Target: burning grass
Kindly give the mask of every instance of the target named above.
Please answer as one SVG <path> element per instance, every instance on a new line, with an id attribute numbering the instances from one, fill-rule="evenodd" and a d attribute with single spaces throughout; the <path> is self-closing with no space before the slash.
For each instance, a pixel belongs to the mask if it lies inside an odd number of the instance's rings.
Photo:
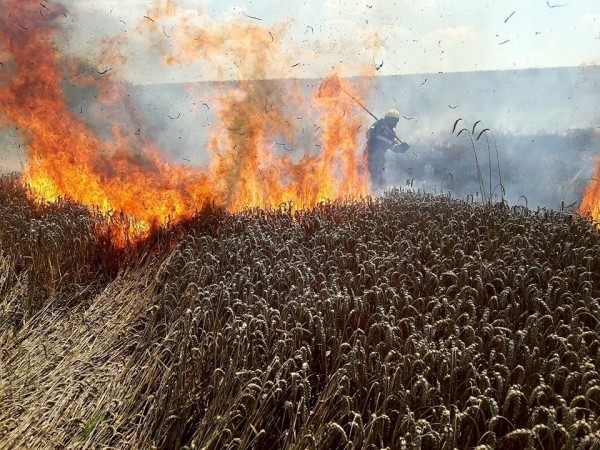
<path id="1" fill-rule="evenodd" d="M 222 212 L 200 215 L 180 229 L 172 228 L 144 247 L 117 248 L 98 230 L 107 219 L 68 202 L 35 206 L 14 177 L 1 180 L 0 253 L 0 448 L 454 448 L 483 447 L 598 448 L 600 437 L 599 341 L 600 237 L 588 221 L 565 219 L 564 215 L 496 205 L 484 207 L 442 197 L 393 191 L 379 199 L 322 204 L 313 210 L 246 210 L 237 214 Z"/>
<path id="2" fill-rule="evenodd" d="M 368 188 L 366 165 L 359 143 L 359 129 L 367 124 L 363 118 L 351 113 L 355 106 L 348 98 L 329 98 L 314 96 L 311 107 L 307 106 L 301 86 L 297 82 L 284 92 L 272 79 L 276 77 L 272 67 L 280 67 L 289 55 L 281 42 L 283 30 L 274 31 L 237 21 L 219 24 L 200 14 L 182 19 L 184 12 L 171 1 L 161 1 L 142 21 L 137 38 L 165 51 L 165 61 L 203 61 L 220 73 L 225 65 L 239 68 L 231 84 L 222 84 L 213 100 L 215 124 L 209 129 L 206 144 L 198 143 L 193 151 L 210 157 L 210 163 L 201 167 L 192 167 L 173 160 L 169 155 L 169 150 L 152 141 L 144 131 L 149 126 L 130 99 L 130 85 L 104 69 L 89 70 L 97 64 L 89 54 L 77 58 L 65 51 L 71 31 L 64 25 L 68 10 L 58 2 L 42 15 L 39 2 L 31 0 L 9 0 L 6 5 L 8 13 L 0 18 L 0 51 L 3 61 L 0 73 L 0 126 L 14 126 L 27 146 L 27 158 L 22 175 L 38 199 L 54 201 L 64 196 L 105 213 L 121 211 L 134 218 L 141 233 L 173 221 L 189 220 L 197 210 L 216 205 L 233 212 L 249 207 L 271 208 L 283 203 L 311 207 L 326 199 L 366 195 Z M 73 102 L 73 91 L 95 92 L 88 118 Z M 312 117 L 321 131 L 306 142 L 298 142 L 305 129 L 298 123 L 298 116 Z M 174 20 L 178 24 L 173 39 L 176 44 L 169 52 L 164 47 L 166 35 L 155 32 Z M 119 66 L 119 39 L 109 39 L 102 42 L 107 57 Z M 293 155 L 276 151 L 276 142 L 283 140 L 293 145 Z"/>

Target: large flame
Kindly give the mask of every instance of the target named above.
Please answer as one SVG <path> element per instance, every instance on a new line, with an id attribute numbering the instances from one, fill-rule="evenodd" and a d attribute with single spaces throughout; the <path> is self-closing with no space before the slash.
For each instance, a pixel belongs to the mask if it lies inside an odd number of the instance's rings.
<path id="1" fill-rule="evenodd" d="M 57 4 L 46 6 L 31 0 L 8 0 L 11 15 L 4 15 L 0 25 L 0 54 L 4 62 L 0 72 L 0 119 L 19 127 L 28 144 L 28 156 L 23 177 L 38 198 L 52 201 L 64 196 L 108 212 L 123 212 L 135 219 L 143 230 L 170 220 L 180 220 L 209 204 L 218 205 L 234 211 L 247 207 L 272 207 L 289 201 L 296 207 L 310 207 L 325 199 L 365 195 L 368 190 L 368 179 L 358 137 L 365 117 L 353 112 L 354 105 L 347 96 L 314 94 L 310 100 L 316 109 L 321 133 L 317 149 L 302 148 L 289 109 L 305 100 L 300 88 L 284 93 L 279 83 L 263 81 L 270 77 L 269 68 L 281 63 L 286 54 L 279 41 L 284 29 L 268 31 L 253 25 L 236 23 L 216 24 L 197 29 L 186 19 L 171 37 L 176 44 L 164 58 L 167 63 L 184 63 L 230 57 L 238 71 L 235 86 L 225 85 L 217 99 L 219 124 L 214 127 L 209 140 L 210 166 L 203 170 L 175 163 L 166 158 L 166 152 L 137 132 L 134 125 L 142 120 L 128 103 L 126 86 L 109 73 L 91 68 L 85 61 L 66 57 L 55 43 L 64 33 L 60 24 L 67 9 Z M 69 105 L 63 89 L 66 80 L 72 84 L 96 89 L 105 113 L 94 118 L 107 121 L 90 127 Z M 177 16 L 173 2 L 163 1 L 137 29 L 141 35 L 159 26 L 161 18 Z M 279 137 L 296 144 L 293 154 L 282 154 L 275 145 Z M 105 56 L 117 60 L 123 56 L 107 50 Z M 350 86 L 343 80 L 346 89 L 361 91 L 361 86 Z M 109 39 L 102 43 L 111 47 Z"/>
<path id="2" fill-rule="evenodd" d="M 600 159 L 597 163 L 596 172 L 586 189 L 579 210 L 580 214 L 587 216 L 600 223 Z"/>

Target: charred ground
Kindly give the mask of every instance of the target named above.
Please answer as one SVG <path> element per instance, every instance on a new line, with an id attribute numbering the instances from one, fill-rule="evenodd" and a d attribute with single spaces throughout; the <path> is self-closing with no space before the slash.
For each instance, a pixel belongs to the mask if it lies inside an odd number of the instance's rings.
<path id="1" fill-rule="evenodd" d="M 293 211 L 286 205 L 275 211 L 249 210 L 235 215 L 218 211 L 200 213 L 189 224 L 160 231 L 146 244 L 118 249 L 105 231 L 108 218 L 68 202 L 40 207 L 27 199 L 26 192 L 15 177 L 3 177 L 0 192 L 0 448 L 447 448 L 492 447 L 597 448 L 600 442 L 600 322 L 600 236 L 590 222 L 550 211 L 532 211 L 499 203 L 485 206 L 428 194 L 392 191 L 380 198 L 323 204 L 312 210 Z"/>

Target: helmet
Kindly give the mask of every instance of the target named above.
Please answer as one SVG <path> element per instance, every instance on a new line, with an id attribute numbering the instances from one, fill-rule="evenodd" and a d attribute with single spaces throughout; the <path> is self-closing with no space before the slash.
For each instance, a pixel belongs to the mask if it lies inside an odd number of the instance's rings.
<path id="1" fill-rule="evenodd" d="M 392 109 L 387 112 L 386 112 L 384 117 L 387 118 L 393 118 L 399 120 L 400 116 L 400 115 L 399 111 L 395 109 Z"/>

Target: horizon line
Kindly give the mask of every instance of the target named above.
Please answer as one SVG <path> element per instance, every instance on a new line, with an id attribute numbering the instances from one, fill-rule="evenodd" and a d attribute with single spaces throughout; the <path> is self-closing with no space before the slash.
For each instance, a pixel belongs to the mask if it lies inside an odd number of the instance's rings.
<path id="1" fill-rule="evenodd" d="M 506 69 L 490 69 L 468 70 L 428 72 L 401 73 L 393 74 L 367 76 L 369 75 L 354 75 L 340 78 L 348 80 L 364 78 L 410 77 L 419 75 L 424 76 L 451 74 L 461 74 L 485 72 L 510 72 L 534 70 L 578 69 L 591 68 L 600 68 L 600 64 L 592 63 L 588 64 L 584 63 L 576 66 L 558 66 L 530 67 Z M 317 77 L 259 78 L 254 79 L 238 78 L 222 80 L 211 79 L 209 80 L 187 81 L 172 81 L 149 83 L 135 83 L 131 82 L 132 86 L 172 85 L 183 84 L 227 83 L 244 82 L 283 81 L 292 80 L 309 80 L 311 81 L 322 80 L 328 76 L 335 74 L 335 71 L 324 77 Z"/>

